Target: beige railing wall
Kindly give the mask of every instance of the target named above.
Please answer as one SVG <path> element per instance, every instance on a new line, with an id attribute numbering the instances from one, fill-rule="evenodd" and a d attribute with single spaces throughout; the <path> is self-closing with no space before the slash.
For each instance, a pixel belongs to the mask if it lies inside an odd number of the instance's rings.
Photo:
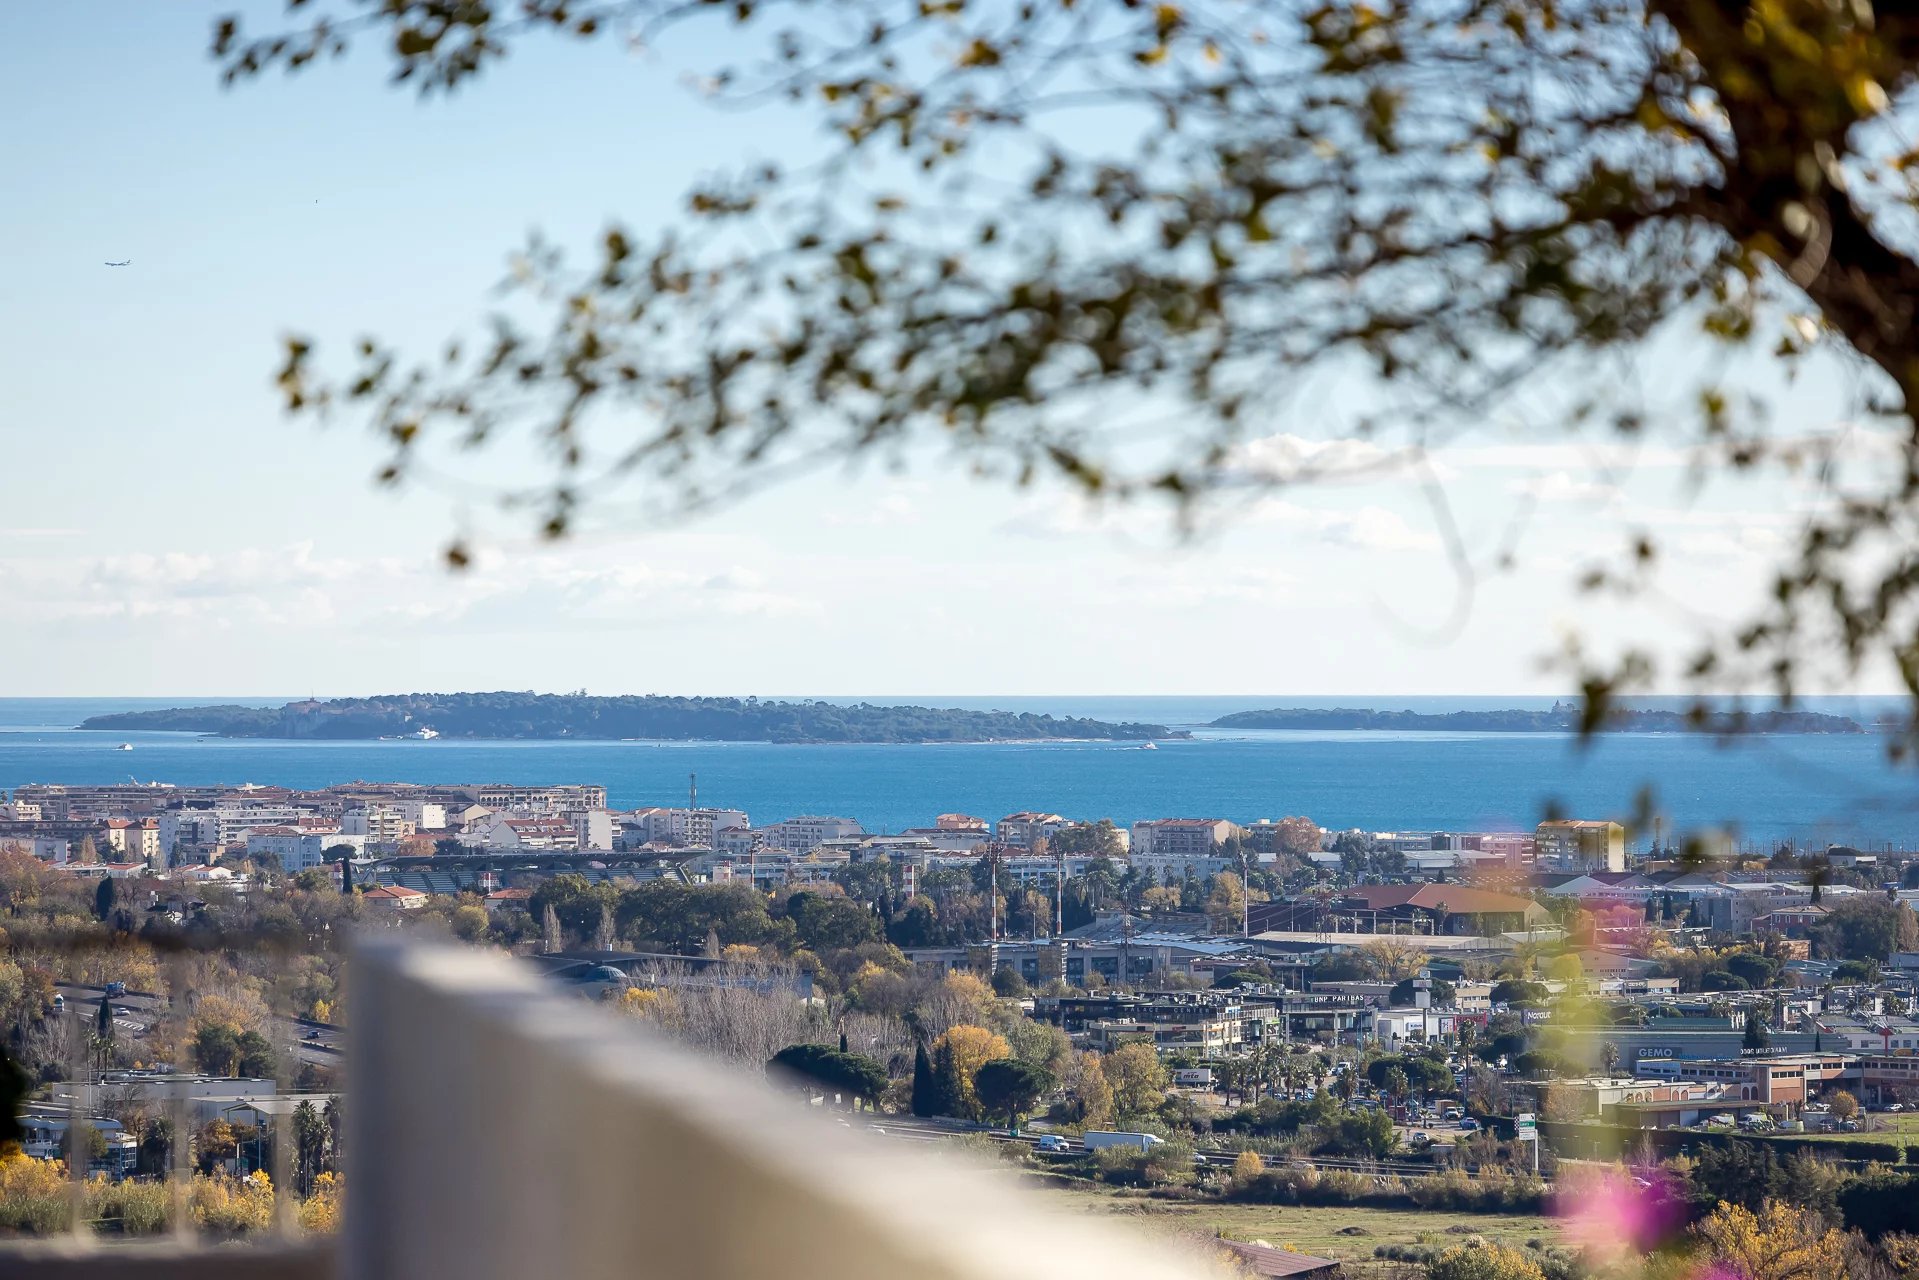
<path id="1" fill-rule="evenodd" d="M 347 1212 L 340 1259 L 344 1280 L 1054 1280 L 1190 1280 L 1211 1270 L 1201 1258 L 1048 1203 L 1047 1191 L 814 1114 L 756 1080 L 701 1059 L 604 1010 L 557 992 L 514 961 L 469 949 L 378 940 L 357 952 L 352 973 Z"/>

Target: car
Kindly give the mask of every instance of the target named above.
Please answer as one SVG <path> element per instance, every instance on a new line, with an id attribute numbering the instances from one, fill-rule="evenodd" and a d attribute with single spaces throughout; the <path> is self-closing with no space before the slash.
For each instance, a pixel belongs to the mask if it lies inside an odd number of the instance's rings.
<path id="1" fill-rule="evenodd" d="M 55 1012 L 61 1012 L 65 1010 L 66 1006 L 66 1000 L 64 995 L 56 993 L 52 999 L 52 1007 Z"/>
<path id="2" fill-rule="evenodd" d="M 1461 1118 L 1458 1122 L 1458 1127 L 1461 1131 L 1470 1132 L 1476 1131 L 1479 1127 L 1478 1122 L 1473 1118 L 1468 1116 Z"/>
<path id="3" fill-rule="evenodd" d="M 1895 1102 L 1886 1106 L 1885 1110 L 1890 1113 L 1898 1113 L 1906 1110 L 1903 1103 Z"/>
<path id="4" fill-rule="evenodd" d="M 307 1041 L 314 1041 L 320 1039 L 321 1033 L 318 1029 L 308 1029 L 303 1038 Z"/>
<path id="5" fill-rule="evenodd" d="M 122 1005 L 123 1006 L 114 1006 L 112 1010 L 113 1015 L 117 1017 L 130 1017 L 132 1012 L 130 1008 Z"/>

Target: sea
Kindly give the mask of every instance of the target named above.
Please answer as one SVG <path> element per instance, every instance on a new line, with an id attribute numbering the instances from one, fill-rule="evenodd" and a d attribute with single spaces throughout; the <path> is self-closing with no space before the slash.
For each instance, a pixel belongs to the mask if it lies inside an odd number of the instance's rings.
<path id="1" fill-rule="evenodd" d="M 1225 697 L 1002 697 L 874 696 L 827 701 L 989 708 L 1163 724 L 1195 736 L 1156 744 L 1088 742 L 803 745 L 711 742 L 437 741 L 303 742 L 225 739 L 178 733 L 101 734 L 73 728 L 88 716 L 138 709 L 223 703 L 278 706 L 288 698 L 0 698 L 0 791 L 26 783 L 266 784 L 307 788 L 348 781 L 602 783 L 614 808 L 684 803 L 695 778 L 701 804 L 744 810 L 755 823 L 803 814 L 852 816 L 876 833 L 929 825 L 940 812 L 964 812 L 990 819 L 1028 808 L 1120 823 L 1169 815 L 1254 820 L 1305 814 L 1326 827 L 1392 831 L 1519 831 L 1549 816 L 1628 818 L 1648 795 L 1669 839 L 1688 832 L 1725 831 L 1742 847 L 1762 851 L 1788 839 L 1805 848 L 1836 842 L 1871 848 L 1919 849 L 1919 767 L 1892 763 L 1878 736 L 1757 735 L 1728 745 L 1694 735 L 1631 734 L 1585 742 L 1558 734 L 1229 731 L 1205 727 L 1228 712 L 1274 707 L 1365 707 L 1426 712 L 1550 706 L 1554 699 L 1530 697 L 1349 697 L 1274 695 Z M 1894 700 L 1809 699 L 1802 706 L 1866 719 L 1899 706 Z"/>

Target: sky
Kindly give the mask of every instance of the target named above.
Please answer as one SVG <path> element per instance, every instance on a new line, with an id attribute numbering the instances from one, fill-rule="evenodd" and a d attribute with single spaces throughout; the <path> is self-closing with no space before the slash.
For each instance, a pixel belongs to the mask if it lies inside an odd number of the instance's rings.
<path id="1" fill-rule="evenodd" d="M 559 546 L 541 546 L 463 494 L 375 486 L 379 443 L 347 416 L 324 428 L 281 414 L 271 380 L 283 334 L 297 330 L 338 346 L 370 331 L 417 351 L 476 328 L 511 252 L 535 228 L 560 245 L 583 245 L 616 217 L 642 228 L 667 226 L 697 177 L 817 145 L 803 116 L 719 114 L 698 101 L 680 73 L 717 53 L 697 38 L 668 54 L 534 43 L 461 95 L 423 102 L 365 53 L 303 76 L 223 89 L 205 50 L 212 18 L 232 5 L 0 5 L 0 265 L 0 636 L 0 696 L 263 696 L 493 688 L 723 694 L 1549 694 L 1571 686 L 1542 663 L 1570 628 L 1600 649 L 1630 641 L 1677 652 L 1703 627 L 1745 608 L 1808 498 L 1785 481 L 1722 482 L 1695 493 L 1685 450 L 1656 443 L 1635 450 L 1541 433 L 1518 404 L 1437 454 L 1433 471 L 1477 573 L 1468 584 L 1449 557 L 1431 492 L 1410 472 L 1275 494 L 1185 540 L 1155 510 L 1090 510 L 1067 494 L 991 488 L 931 462 L 904 473 L 830 469 L 665 531 L 603 528 Z M 1266 422 L 1257 457 L 1367 462 L 1378 447 L 1338 438 L 1363 393 L 1336 380 Z M 1642 527 L 1662 537 L 1669 590 L 1641 607 L 1600 606 L 1573 589 L 1580 568 Z M 1828 431 L 1843 411 L 1839 379 L 1815 373 L 1781 396 L 1786 429 Z M 1697 354 L 1676 339 L 1639 368 L 1655 384 L 1679 379 Z M 455 534 L 475 536 L 476 568 L 449 574 L 439 552 Z"/>

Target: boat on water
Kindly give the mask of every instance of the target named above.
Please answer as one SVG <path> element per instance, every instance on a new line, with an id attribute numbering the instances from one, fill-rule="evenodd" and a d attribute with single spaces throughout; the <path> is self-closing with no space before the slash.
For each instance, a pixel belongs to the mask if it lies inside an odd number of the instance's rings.
<path id="1" fill-rule="evenodd" d="M 1148 741 L 1129 748 L 1135 750 L 1139 750 L 1150 751 L 1157 750 L 1156 742 Z"/>
<path id="2" fill-rule="evenodd" d="M 429 727 L 423 726 L 404 736 L 413 740 L 428 741 L 436 739 L 441 736 L 437 731 Z"/>
<path id="3" fill-rule="evenodd" d="M 118 745 L 117 750 L 124 751 L 130 751 L 134 749 L 131 743 L 122 743 Z"/>

